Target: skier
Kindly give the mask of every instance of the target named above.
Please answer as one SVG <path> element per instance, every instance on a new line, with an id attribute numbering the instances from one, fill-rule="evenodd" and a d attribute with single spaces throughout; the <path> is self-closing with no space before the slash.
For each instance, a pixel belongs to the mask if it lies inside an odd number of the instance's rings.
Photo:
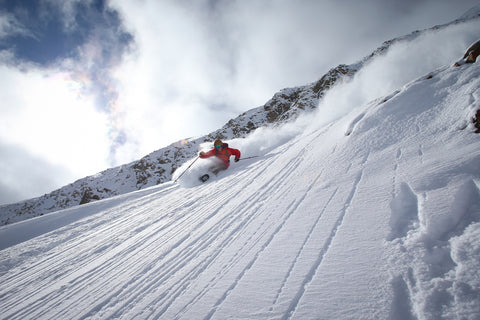
<path id="1" fill-rule="evenodd" d="M 455 66 L 459 66 L 464 64 L 467 63 L 472 63 L 476 62 L 476 58 L 480 55 L 480 40 L 470 46 L 467 50 L 462 59 L 454 64 Z"/>
<path id="2" fill-rule="evenodd" d="M 212 166 L 209 170 L 216 175 L 221 171 L 228 169 L 230 162 L 230 157 L 235 155 L 234 161 L 236 162 L 240 160 L 241 154 L 238 149 L 229 148 L 227 143 L 223 143 L 221 140 L 216 140 L 214 143 L 214 148 L 206 153 L 202 151 L 199 155 L 200 158 L 203 159 L 209 158 L 215 156 L 217 161 L 214 166 Z M 203 181 L 207 181 L 209 177 L 207 174 L 199 178 Z"/>

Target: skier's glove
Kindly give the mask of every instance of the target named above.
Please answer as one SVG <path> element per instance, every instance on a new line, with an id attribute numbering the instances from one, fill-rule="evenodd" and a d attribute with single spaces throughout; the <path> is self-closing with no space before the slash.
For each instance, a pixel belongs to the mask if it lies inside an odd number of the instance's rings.
<path id="1" fill-rule="evenodd" d="M 202 151 L 198 154 L 201 156 L 202 156 L 206 153 Z"/>
<path id="2" fill-rule="evenodd" d="M 241 159 L 237 157 L 235 157 L 234 161 L 237 162 Z"/>

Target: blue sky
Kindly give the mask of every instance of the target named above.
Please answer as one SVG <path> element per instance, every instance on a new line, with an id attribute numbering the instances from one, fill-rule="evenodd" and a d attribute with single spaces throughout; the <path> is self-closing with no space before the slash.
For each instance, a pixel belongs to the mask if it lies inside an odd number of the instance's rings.
<path id="1" fill-rule="evenodd" d="M 41 195 L 88 175 L 94 174 L 109 167 L 132 161 L 180 139 L 207 134 L 246 110 L 262 105 L 279 89 L 314 82 L 331 68 L 341 63 L 353 63 L 368 54 L 385 40 L 455 20 L 480 1 L 425 0 L 421 1 L 373 0 L 358 1 L 270 0 L 179 0 L 106 1 L 72 0 L 0 0 L 0 155 L 0 204 Z"/>

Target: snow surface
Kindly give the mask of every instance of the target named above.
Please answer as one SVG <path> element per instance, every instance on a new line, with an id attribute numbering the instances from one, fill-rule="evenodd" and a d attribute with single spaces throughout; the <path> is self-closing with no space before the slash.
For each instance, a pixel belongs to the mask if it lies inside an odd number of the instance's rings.
<path id="1" fill-rule="evenodd" d="M 243 157 L 260 156 L 232 164 L 229 170 L 202 185 L 194 180 L 207 164 L 200 159 L 177 183 L 169 182 L 158 186 L 42 216 L 0 228 L 0 319 L 438 319 L 480 319 L 480 136 L 473 133 L 471 118 L 480 105 L 480 63 L 457 68 L 446 66 L 412 82 L 386 96 L 361 105 L 332 121 L 326 121 L 325 106 L 320 105 L 318 114 L 277 129 L 259 129 L 247 138 L 229 141 L 230 146 L 242 149 Z M 337 89 L 348 90 L 348 83 Z M 191 162 L 176 171 L 182 172 Z"/>
<path id="2" fill-rule="evenodd" d="M 480 144 L 471 120 L 480 105 L 480 64 L 451 67 L 452 56 L 461 56 L 463 51 L 449 52 L 475 35 L 480 23 L 477 19 L 471 22 L 460 21 L 437 28 L 438 32 L 418 32 L 388 43 L 367 59 L 353 78 L 327 91 L 316 111 L 280 127 L 262 127 L 244 138 L 227 141 L 230 146 L 241 150 L 244 159 L 202 185 L 197 178 L 208 170 L 211 161 L 191 159 L 175 172 L 172 182 L 0 227 L 0 319 L 399 319 L 480 319 Z M 425 53 L 444 41 L 457 43 L 434 53 L 434 59 Z M 440 62 L 446 66 L 433 71 Z M 209 149 L 210 143 L 199 146 Z"/>

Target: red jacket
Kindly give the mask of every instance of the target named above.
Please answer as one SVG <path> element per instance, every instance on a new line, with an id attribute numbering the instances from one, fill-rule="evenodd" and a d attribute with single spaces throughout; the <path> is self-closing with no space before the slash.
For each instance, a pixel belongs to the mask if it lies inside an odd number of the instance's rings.
<path id="1" fill-rule="evenodd" d="M 229 148 L 227 143 L 223 143 L 221 148 L 217 149 L 214 148 L 200 156 L 201 159 L 208 158 L 214 156 L 215 156 L 219 159 L 225 164 L 226 168 L 228 168 L 230 163 L 230 156 L 235 156 L 235 158 L 240 158 L 241 154 L 239 150 L 237 149 Z"/>

